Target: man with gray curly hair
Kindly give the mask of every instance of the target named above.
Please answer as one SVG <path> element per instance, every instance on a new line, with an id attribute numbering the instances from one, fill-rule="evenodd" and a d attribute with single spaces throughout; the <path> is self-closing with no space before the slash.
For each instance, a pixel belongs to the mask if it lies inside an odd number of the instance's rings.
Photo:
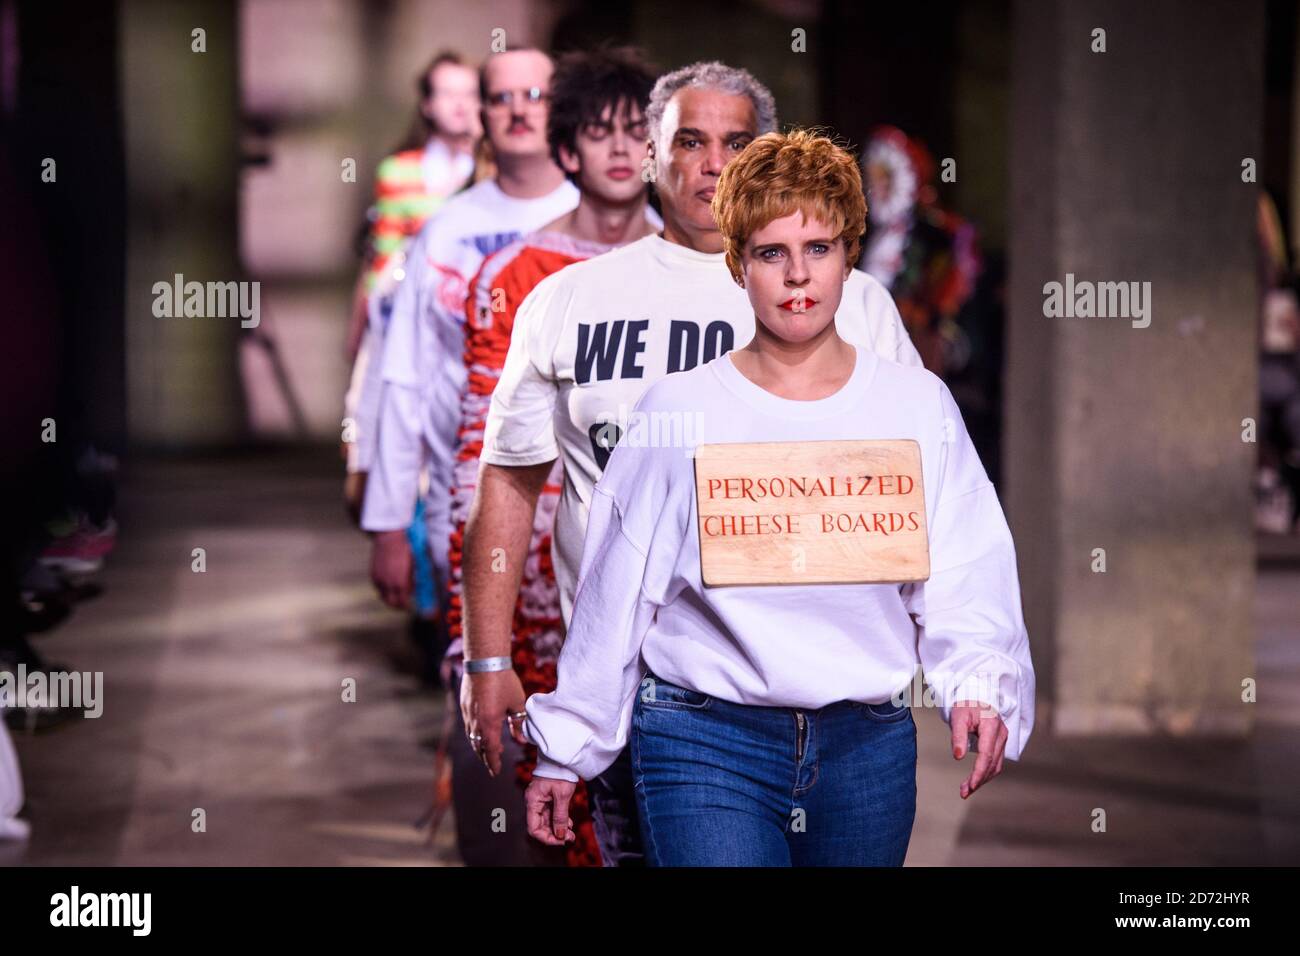
<path id="1" fill-rule="evenodd" d="M 519 743 L 545 744 L 532 721 L 518 722 L 525 700 L 521 679 L 510 665 L 512 621 L 540 494 L 557 457 L 563 459 L 564 478 L 553 530 L 552 553 L 565 629 L 570 624 L 593 490 L 616 443 L 641 439 L 629 414 L 645 390 L 664 376 L 705 363 L 753 339 L 756 319 L 747 295 L 732 279 L 724 260 L 722 237 L 710 207 L 722 168 L 759 135 L 777 127 L 773 95 L 746 70 L 701 61 L 658 79 L 646 112 L 650 150 L 641 177 L 654 183 L 662 204 L 663 231 L 565 268 L 540 281 L 517 308 L 506 360 L 492 397 L 484 432 L 476 496 L 468 520 L 463 549 L 463 609 L 466 676 L 460 695 L 468 729 L 481 735 L 491 772 L 500 772 L 501 730 L 511 714 L 510 732 Z M 922 365 L 886 288 L 854 269 L 834 321 L 843 338 L 902 365 Z M 630 756 L 625 746 L 618 760 L 587 786 L 602 862 L 607 866 L 645 865 Z M 542 813 L 557 823 L 551 843 L 561 844 L 574 835 L 565 827 L 574 773 L 542 757 L 527 793 L 530 830 Z"/>
<path id="2" fill-rule="evenodd" d="M 646 112 L 646 118 L 649 136 L 657 144 L 661 142 L 660 135 L 664 113 L 670 101 L 678 90 L 685 88 L 709 89 L 749 98 L 755 112 L 757 134 L 761 135 L 777 129 L 777 115 L 775 102 L 771 92 L 747 70 L 728 66 L 718 61 L 694 63 L 660 77 L 653 88 Z"/>
<path id="3" fill-rule="evenodd" d="M 647 129 L 655 164 L 653 177 L 665 212 L 664 239 L 710 254 L 720 253 L 723 245 L 709 209 L 720 167 L 756 137 L 777 128 L 776 104 L 770 91 L 748 71 L 710 60 L 692 64 L 658 78 L 646 110 Z"/>

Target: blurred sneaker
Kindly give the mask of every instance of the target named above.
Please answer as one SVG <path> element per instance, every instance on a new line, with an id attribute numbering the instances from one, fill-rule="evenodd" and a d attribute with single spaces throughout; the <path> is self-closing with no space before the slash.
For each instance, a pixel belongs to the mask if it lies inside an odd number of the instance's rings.
<path id="1" fill-rule="evenodd" d="M 103 558 L 115 548 L 117 536 L 117 523 L 110 516 L 102 527 L 97 527 L 83 517 L 72 531 L 57 538 L 43 550 L 39 561 L 45 566 L 71 573 L 94 573 L 102 568 Z"/>

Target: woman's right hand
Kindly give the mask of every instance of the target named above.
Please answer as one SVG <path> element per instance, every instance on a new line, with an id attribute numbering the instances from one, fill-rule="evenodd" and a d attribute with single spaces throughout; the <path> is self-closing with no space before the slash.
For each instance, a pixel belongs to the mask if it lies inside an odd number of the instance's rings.
<path id="1" fill-rule="evenodd" d="M 563 845 L 576 839 L 572 826 L 573 822 L 568 812 L 571 799 L 576 790 L 576 784 L 568 781 L 534 775 L 525 792 L 526 818 L 529 835 L 543 843 L 554 846 Z"/>

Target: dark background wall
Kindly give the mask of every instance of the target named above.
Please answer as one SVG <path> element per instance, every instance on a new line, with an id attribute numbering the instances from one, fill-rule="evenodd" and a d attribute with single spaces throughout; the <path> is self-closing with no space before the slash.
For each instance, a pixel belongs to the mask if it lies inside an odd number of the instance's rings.
<path id="1" fill-rule="evenodd" d="M 60 346 L 57 374 L 61 385 L 57 419 L 70 439 L 75 428 L 104 445 L 121 449 L 126 438 L 124 304 L 126 206 L 121 126 L 122 108 L 118 95 L 117 5 L 109 2 L 79 5 L 75 29 L 70 27 L 67 8 L 57 3 L 24 0 L 5 3 L 4 18 L 17 26 L 20 46 L 0 55 L 20 54 L 4 64 L 5 72 L 17 80 L 3 120 L 16 180 L 38 217 L 34 232 L 22 238 L 31 251 L 44 253 L 54 283 L 53 314 L 17 314 L 14 319 L 57 327 Z M 46 157 L 56 160 L 56 181 L 41 182 L 42 162 Z M 22 356 L 10 354 L 9 361 L 22 362 Z"/>

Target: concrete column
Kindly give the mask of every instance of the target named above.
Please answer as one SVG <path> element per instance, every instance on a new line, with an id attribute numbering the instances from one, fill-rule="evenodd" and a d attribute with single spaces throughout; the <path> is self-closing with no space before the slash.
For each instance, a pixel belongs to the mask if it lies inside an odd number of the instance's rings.
<path id="1" fill-rule="evenodd" d="M 1242 419 L 1257 415 L 1255 187 L 1241 181 L 1242 159 L 1261 155 L 1265 5 L 1226 2 L 1067 3 L 1060 0 L 1017 0 L 1014 9 L 1009 306 L 1005 418 L 1005 498 L 1018 550 L 1025 608 L 1045 715 L 1058 733 L 1246 733 L 1254 710 L 1242 701 L 1242 682 L 1254 676 L 1252 614 L 1254 567 L 1251 479 L 1256 446 L 1242 441 Z M 1045 283 L 1067 281 L 1149 284 L 1149 318 L 1045 316 Z M 1094 52 L 1097 29 L 1105 31 L 1105 52 Z"/>

